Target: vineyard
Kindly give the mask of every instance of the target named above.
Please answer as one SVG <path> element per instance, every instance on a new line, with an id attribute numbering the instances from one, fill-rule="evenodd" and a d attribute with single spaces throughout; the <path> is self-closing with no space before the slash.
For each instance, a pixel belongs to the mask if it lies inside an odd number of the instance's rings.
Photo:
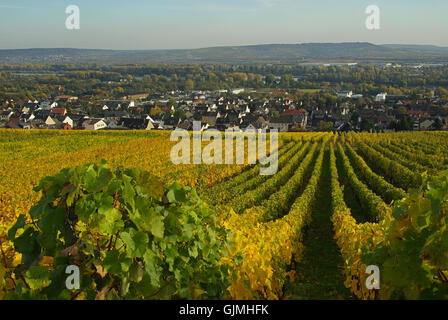
<path id="1" fill-rule="evenodd" d="M 169 154 L 176 142 L 170 141 L 170 134 L 162 132 L 78 132 L 1 130 L 0 135 L 0 256 L 0 299 L 36 298 L 57 299 L 166 299 L 170 298 L 221 299 L 414 299 L 448 298 L 448 234 L 447 230 L 448 168 L 448 134 L 441 132 L 413 133 L 280 133 L 278 148 L 278 172 L 271 176 L 259 175 L 261 165 L 172 164 Z M 69 264 L 82 265 L 83 287 L 70 295 L 59 288 L 64 266 Z M 366 271 L 368 265 L 377 265 L 381 273 L 381 289 L 367 288 L 369 275 Z"/>

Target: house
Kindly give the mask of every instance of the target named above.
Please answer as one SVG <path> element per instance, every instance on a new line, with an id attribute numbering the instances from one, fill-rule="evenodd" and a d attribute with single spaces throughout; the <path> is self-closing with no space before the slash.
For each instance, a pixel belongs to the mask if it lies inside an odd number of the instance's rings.
<path id="1" fill-rule="evenodd" d="M 29 114 L 31 112 L 31 108 L 24 106 L 23 106 L 21 110 L 21 113 L 24 114 Z"/>
<path id="2" fill-rule="evenodd" d="M 30 121 L 35 119 L 36 118 L 34 113 L 30 113 L 32 114 L 27 115 L 29 114 L 22 114 L 21 116 L 21 120 L 25 122 L 30 122 Z"/>
<path id="3" fill-rule="evenodd" d="M 426 120 L 420 123 L 420 130 L 428 130 L 433 126 L 434 122 L 435 121 L 430 120 Z"/>
<path id="4" fill-rule="evenodd" d="M 6 111 L 4 111 L 0 110 L 0 120 L 8 120 L 15 114 L 11 111 L 4 110 Z"/>
<path id="5" fill-rule="evenodd" d="M 53 109 L 52 109 L 50 113 L 53 115 L 60 115 L 65 116 L 67 113 L 67 109 L 65 108 L 55 108 Z"/>
<path id="6" fill-rule="evenodd" d="M 106 111 L 104 114 L 104 118 L 107 120 L 118 120 L 122 118 L 129 118 L 130 116 L 130 115 L 127 111 L 115 110 L 113 111 Z"/>
<path id="7" fill-rule="evenodd" d="M 123 101 L 109 100 L 108 100 L 104 102 L 106 102 L 106 104 L 102 105 L 101 108 L 103 111 L 108 110 L 119 110 L 123 109 L 122 107 Z"/>
<path id="8" fill-rule="evenodd" d="M 83 114 L 75 114 L 69 113 L 71 114 L 67 114 L 65 119 L 61 122 L 66 123 L 67 123 L 71 125 L 73 129 L 82 128 L 83 122 L 89 119 L 88 116 L 87 116 Z"/>
<path id="9" fill-rule="evenodd" d="M 39 119 L 34 119 L 36 120 L 32 120 L 29 122 L 30 124 L 31 129 L 40 129 L 47 128 L 43 120 Z"/>
<path id="10" fill-rule="evenodd" d="M 105 121 L 101 119 L 90 119 L 83 122 L 82 127 L 86 130 L 99 130 L 103 129 L 107 127 L 107 125 Z"/>
<path id="11" fill-rule="evenodd" d="M 201 116 L 201 122 L 206 123 L 207 123 L 211 126 L 215 126 L 216 125 L 217 113 L 215 112 L 207 112 Z"/>
<path id="12" fill-rule="evenodd" d="M 178 124 L 177 128 L 185 130 L 192 130 L 193 128 L 193 122 L 189 120 L 184 120 L 184 121 Z"/>
<path id="13" fill-rule="evenodd" d="M 55 117 L 48 116 L 44 122 L 48 129 L 61 129 L 63 125 L 62 125 L 61 121 L 60 121 Z"/>
<path id="14" fill-rule="evenodd" d="M 308 118 L 308 113 L 304 110 L 286 110 L 281 114 L 283 115 L 287 115 L 291 116 L 292 121 L 299 124 L 301 127 L 305 127 L 307 126 Z"/>
<path id="15" fill-rule="evenodd" d="M 55 102 L 50 103 L 49 101 L 42 101 L 39 105 L 39 109 L 44 110 L 50 110 L 56 107 L 57 107 L 58 104 Z"/>
<path id="16" fill-rule="evenodd" d="M 380 93 L 378 94 L 377 94 L 375 98 L 375 102 L 385 102 L 387 97 L 387 93 Z"/>
<path id="17" fill-rule="evenodd" d="M 408 113 L 409 116 L 416 120 L 422 119 L 424 116 L 424 112 L 419 110 L 418 111 L 416 110 L 409 110 Z"/>
<path id="18" fill-rule="evenodd" d="M 242 93 L 246 90 L 245 89 L 239 88 L 238 89 L 234 89 L 230 92 L 232 92 L 232 94 L 237 95 Z"/>
<path id="19" fill-rule="evenodd" d="M 142 118 L 121 118 L 118 123 L 121 126 L 128 129 L 135 130 L 150 130 L 154 129 L 154 126 L 152 122 L 146 119 Z"/>
<path id="20" fill-rule="evenodd" d="M 269 125 L 269 129 L 272 130 L 277 130 L 280 132 L 288 132 L 290 126 L 293 122 L 291 115 L 282 115 L 278 118 L 275 118 L 270 120 Z"/>
<path id="21" fill-rule="evenodd" d="M 353 96 L 353 92 L 351 91 L 342 91 L 344 92 L 337 93 L 337 97 L 340 98 L 351 98 Z"/>
<path id="22" fill-rule="evenodd" d="M 32 128 L 30 123 L 25 122 L 21 121 L 20 120 L 19 125 L 20 128 L 28 130 Z"/>
<path id="23" fill-rule="evenodd" d="M 67 124 L 72 128 L 74 127 L 74 123 L 73 118 L 72 120 L 69 116 L 65 116 L 62 122 L 63 124 Z"/>
<path id="24" fill-rule="evenodd" d="M 159 128 L 162 128 L 166 130 L 172 130 L 176 128 L 181 121 L 179 118 L 172 116 L 168 116 L 170 117 L 164 117 L 161 123 L 160 124 Z"/>
<path id="25" fill-rule="evenodd" d="M 122 129 L 126 129 L 124 128 L 120 126 L 119 127 L 118 120 L 106 120 L 107 125 L 107 129 L 113 130 Z"/>

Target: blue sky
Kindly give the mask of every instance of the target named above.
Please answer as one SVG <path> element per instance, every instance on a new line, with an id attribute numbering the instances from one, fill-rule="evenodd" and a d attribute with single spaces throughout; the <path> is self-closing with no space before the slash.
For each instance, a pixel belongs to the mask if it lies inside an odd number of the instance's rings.
<path id="1" fill-rule="evenodd" d="M 266 0 L 76 0 L 0 0 L 0 49 L 22 48 L 57 47 L 110 49 L 161 49 L 196 48 L 212 46 L 281 43 L 328 42 L 341 42 L 364 41 L 378 44 L 391 43 L 448 45 L 448 0 Z M 79 6 L 81 15 L 81 29 L 69 31 L 65 27 L 65 7 L 73 4 Z M 381 10 L 381 30 L 370 31 L 365 28 L 366 6 L 376 4 Z"/>

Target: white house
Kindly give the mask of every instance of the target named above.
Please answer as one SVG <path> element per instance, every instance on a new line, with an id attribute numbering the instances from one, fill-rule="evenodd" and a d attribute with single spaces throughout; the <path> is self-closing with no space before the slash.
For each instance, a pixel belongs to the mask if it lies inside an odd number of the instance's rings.
<path id="1" fill-rule="evenodd" d="M 83 122 L 83 128 L 86 130 L 98 130 L 103 129 L 107 127 L 107 125 L 105 121 L 101 119 L 90 119 Z"/>
<path id="2" fill-rule="evenodd" d="M 49 115 L 45 121 L 45 124 L 48 126 L 56 125 L 56 120 L 54 119 L 50 116 Z"/>
<path id="3" fill-rule="evenodd" d="M 34 112 L 33 114 L 32 112 L 26 121 L 30 121 L 35 119 L 35 117 Z"/>
<path id="4" fill-rule="evenodd" d="M 376 95 L 375 100 L 377 102 L 384 102 L 386 101 L 387 93 L 380 93 Z"/>
<path id="5" fill-rule="evenodd" d="M 351 91 L 342 91 L 344 92 L 337 93 L 337 97 L 340 98 L 351 98 L 353 94 L 353 92 Z"/>
<path id="6" fill-rule="evenodd" d="M 72 119 L 68 116 L 66 116 L 62 123 L 67 124 L 68 124 L 73 128 L 74 128 L 74 124 Z"/>
<path id="7" fill-rule="evenodd" d="M 0 120 L 8 120 L 15 114 L 12 111 L 0 111 Z"/>
<path id="8" fill-rule="evenodd" d="M 39 109 L 44 110 L 49 110 L 54 108 L 58 106 L 59 105 L 55 102 L 49 103 L 51 102 L 45 101 L 44 101 L 39 104 Z"/>
<path id="9" fill-rule="evenodd" d="M 238 88 L 240 89 L 234 89 L 232 90 L 232 94 L 239 94 L 244 92 L 246 90 L 244 89 Z"/>

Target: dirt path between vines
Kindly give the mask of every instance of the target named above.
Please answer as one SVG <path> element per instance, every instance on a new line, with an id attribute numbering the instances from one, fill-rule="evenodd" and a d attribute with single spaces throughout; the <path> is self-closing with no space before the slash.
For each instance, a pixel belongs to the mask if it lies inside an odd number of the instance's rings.
<path id="1" fill-rule="evenodd" d="M 333 238 L 334 234 L 331 221 L 331 183 L 329 163 L 329 151 L 325 154 L 323 171 L 312 213 L 312 220 L 305 232 L 303 241 L 304 247 L 304 255 L 302 261 L 295 266 L 296 274 L 296 282 L 286 285 L 285 295 L 285 299 L 292 300 L 321 300 L 354 299 L 354 297 L 344 285 L 344 278 L 342 272 L 343 261 L 338 246 Z"/>

